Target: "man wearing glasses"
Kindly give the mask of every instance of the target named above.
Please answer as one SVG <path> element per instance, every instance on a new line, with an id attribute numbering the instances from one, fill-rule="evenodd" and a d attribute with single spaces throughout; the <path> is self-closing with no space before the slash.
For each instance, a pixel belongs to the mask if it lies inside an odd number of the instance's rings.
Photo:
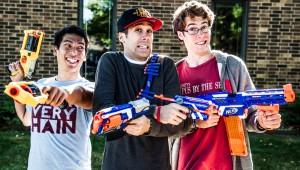
<path id="1" fill-rule="evenodd" d="M 188 55 L 177 63 L 177 67 L 182 95 L 193 96 L 216 92 L 222 90 L 226 90 L 230 92 L 238 92 L 253 89 L 255 88 L 245 65 L 241 59 L 235 56 L 220 51 L 212 50 L 210 45 L 211 37 L 211 29 L 214 19 L 214 14 L 206 5 L 196 1 L 186 2 L 175 11 L 173 21 L 173 28 L 180 41 L 184 42 Z M 227 136 L 227 129 L 226 119 L 216 114 L 209 115 L 208 121 L 196 121 L 195 126 L 191 129 L 179 140 L 173 143 L 172 150 L 172 163 L 173 169 L 185 170 L 186 169 L 220 169 L 224 170 L 241 169 L 253 169 L 248 136 L 246 131 L 263 132 L 267 129 L 275 129 L 280 127 L 281 118 L 279 113 L 272 113 L 249 109 L 249 113 L 246 120 L 239 120 L 244 125 L 245 137 L 248 153 L 246 156 L 232 156 Z"/>

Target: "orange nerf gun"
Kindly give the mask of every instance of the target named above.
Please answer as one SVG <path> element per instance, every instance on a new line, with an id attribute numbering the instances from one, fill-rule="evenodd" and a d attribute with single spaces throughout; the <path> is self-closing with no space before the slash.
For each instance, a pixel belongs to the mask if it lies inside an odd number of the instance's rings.
<path id="1" fill-rule="evenodd" d="M 20 103 L 32 106 L 32 107 L 36 107 L 38 104 L 42 104 L 45 103 L 48 97 L 48 95 L 43 93 L 42 92 L 40 87 L 34 82 L 28 82 L 22 81 L 20 82 L 12 82 L 7 85 L 6 85 L 4 93 L 5 93 L 12 98 Z"/>
<path id="2" fill-rule="evenodd" d="M 37 30 L 24 30 L 24 37 L 22 45 L 20 52 L 21 58 L 20 56 L 20 61 L 19 61 L 23 69 L 24 73 L 24 77 L 31 79 L 33 73 L 35 68 L 35 65 L 39 55 L 43 39 L 45 34 L 43 31 Z M 18 72 L 10 74 L 14 75 Z"/>

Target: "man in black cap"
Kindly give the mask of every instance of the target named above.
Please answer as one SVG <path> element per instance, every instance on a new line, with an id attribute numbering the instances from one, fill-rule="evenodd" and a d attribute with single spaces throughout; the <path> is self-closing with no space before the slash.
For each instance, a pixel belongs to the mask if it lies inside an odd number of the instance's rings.
<path id="1" fill-rule="evenodd" d="M 101 58 L 98 64 L 95 81 L 96 84 L 93 103 L 93 112 L 95 113 L 101 109 L 115 105 L 124 104 L 136 100 L 139 93 L 145 86 L 148 77 L 144 73 L 145 65 L 149 63 L 152 55 L 153 32 L 159 30 L 163 25 L 162 21 L 151 16 L 149 12 L 143 8 L 126 10 L 118 20 L 119 41 L 123 44 L 123 52 L 106 52 Z M 182 119 L 186 118 L 184 112 L 188 112 L 188 108 L 172 103 L 167 105 L 163 102 L 155 99 L 150 99 L 150 106 L 149 111 L 151 116 L 142 116 L 129 122 L 125 129 L 116 131 L 106 134 L 105 139 L 106 140 L 104 152 L 102 169 L 107 170 L 131 169 L 144 170 L 166 170 L 171 169 L 169 158 L 168 137 L 176 133 L 183 128 Z M 159 75 L 153 78 L 150 90 L 157 94 L 164 94 L 165 96 L 172 97 L 179 93 L 179 83 L 177 74 L 174 63 L 170 58 L 159 56 L 157 63 L 160 63 Z"/>

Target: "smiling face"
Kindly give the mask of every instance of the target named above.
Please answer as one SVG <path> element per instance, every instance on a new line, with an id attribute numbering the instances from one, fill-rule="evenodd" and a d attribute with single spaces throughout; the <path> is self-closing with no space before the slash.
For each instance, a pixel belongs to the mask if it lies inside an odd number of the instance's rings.
<path id="1" fill-rule="evenodd" d="M 145 61 L 150 55 L 152 51 L 153 35 L 153 30 L 151 25 L 147 22 L 142 22 L 127 29 L 127 33 L 121 32 L 119 34 L 119 41 L 123 44 L 124 50 L 124 54 L 128 57 L 134 60 L 139 61 Z"/>
<path id="2" fill-rule="evenodd" d="M 78 35 L 74 34 L 65 34 L 59 46 L 54 48 L 54 55 L 57 56 L 58 66 L 58 75 L 78 76 L 80 72 L 80 68 L 82 64 L 86 59 L 86 51 L 84 38 Z"/>
<path id="3" fill-rule="evenodd" d="M 208 24 L 208 20 L 198 16 L 192 18 L 190 17 L 186 17 L 185 20 L 185 31 L 177 31 L 178 38 L 182 41 L 183 41 L 187 49 L 189 57 L 190 56 L 205 56 L 210 54 L 211 52 L 210 42 L 211 40 L 211 32 L 210 28 Z M 200 29 L 200 31 L 192 36 L 191 33 L 198 29 Z M 209 28 L 207 31 L 203 31 L 208 27 Z"/>

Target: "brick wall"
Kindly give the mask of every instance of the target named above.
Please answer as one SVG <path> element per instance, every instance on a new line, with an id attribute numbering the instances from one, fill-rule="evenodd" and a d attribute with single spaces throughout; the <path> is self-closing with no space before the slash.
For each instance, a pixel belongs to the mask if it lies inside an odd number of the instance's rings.
<path id="1" fill-rule="evenodd" d="M 283 84 L 292 82 L 298 94 L 300 91 L 300 9 L 300 4 L 299 0 L 251 0 L 250 4 L 248 26 L 248 45 L 246 59 L 246 63 L 248 67 L 255 84 L 260 88 L 265 88 L 278 87 Z M 51 44 L 54 32 L 58 29 L 70 24 L 77 24 L 78 13 L 77 12 L 77 0 L 2 0 L 0 4 L 0 52 L 0 74 L 0 90 L 3 91 L 3 84 L 9 81 L 8 74 L 5 69 L 9 62 L 19 59 L 19 52 L 22 42 L 24 29 L 40 29 L 45 31 L 47 35 L 45 39 L 39 61 L 37 65 L 36 73 L 33 79 L 50 76 L 56 74 L 56 61 L 51 52 Z M 144 7 L 150 11 L 152 15 L 163 20 L 164 24 L 163 29 L 155 33 L 154 46 L 154 52 L 161 53 L 172 57 L 173 59 L 178 60 L 183 57 L 186 53 L 184 46 L 180 44 L 176 37 L 172 32 L 171 22 L 173 13 L 178 6 L 182 4 L 185 0 L 149 0 L 145 1 L 137 0 L 118 0 L 117 5 L 117 17 L 126 9 L 133 7 Z M 201 2 L 210 4 L 210 0 Z M 117 49 L 121 49 L 119 45 Z"/>
<path id="2" fill-rule="evenodd" d="M 248 35 L 248 45 L 246 61 L 249 70 L 255 84 L 259 87 L 269 88 L 272 87 L 278 87 L 283 84 L 292 83 L 298 94 L 300 91 L 300 0 L 250 0 Z"/>
<path id="3" fill-rule="evenodd" d="M 248 36 L 248 45 L 246 57 L 246 63 L 255 85 L 259 88 L 278 88 L 287 83 L 292 83 L 295 90 L 300 94 L 300 8 L 300 4 L 299 0 L 251 0 L 249 5 Z M 149 0 L 145 1 L 135 0 L 124 0 L 118 1 L 117 8 L 117 16 L 120 16 L 123 10 L 133 7 L 143 7 L 149 10 L 152 15 L 161 19 L 164 21 L 163 29 L 154 34 L 154 52 L 157 52 L 165 54 L 171 57 L 175 60 L 178 60 L 186 55 L 186 50 L 179 42 L 176 37 L 172 32 L 172 15 L 176 8 L 184 2 L 184 0 Z M 211 0 L 206 1 L 200 1 L 209 5 L 211 4 Z"/>
<path id="4" fill-rule="evenodd" d="M 43 44 L 40 56 L 36 68 L 36 72 L 32 79 L 35 80 L 42 77 L 48 77 L 56 74 L 56 58 L 53 56 L 51 51 L 54 32 L 59 29 L 67 25 L 77 24 L 77 0 L 6 0 L 2 0 L 0 4 L 0 44 L 0 74 L 1 72 L 0 81 L 0 89 L 2 92 L 5 87 L 1 86 L 9 81 L 9 75 L 5 67 L 11 62 L 18 60 L 20 55 L 19 51 L 21 47 L 24 34 L 22 30 L 29 29 L 39 29 L 45 31 L 46 35 Z M 1 93 L 0 98 L 4 97 Z"/>

